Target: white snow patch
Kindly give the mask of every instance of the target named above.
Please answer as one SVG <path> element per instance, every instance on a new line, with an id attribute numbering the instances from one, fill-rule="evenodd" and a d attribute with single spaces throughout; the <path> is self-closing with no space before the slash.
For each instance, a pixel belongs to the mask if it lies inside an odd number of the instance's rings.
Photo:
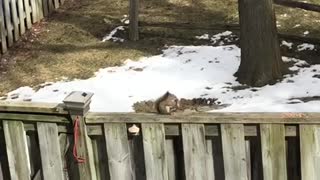
<path id="1" fill-rule="evenodd" d="M 306 31 L 302 34 L 307 35 L 311 32 L 307 31 Z"/>
<path id="2" fill-rule="evenodd" d="M 296 28 L 301 26 L 301 24 L 297 24 L 292 28 Z"/>
<path id="3" fill-rule="evenodd" d="M 116 37 L 113 36 L 118 32 L 116 31 L 123 31 L 124 29 L 124 27 L 122 26 L 118 26 L 120 27 L 117 27 L 114 29 L 108 34 L 103 38 L 102 42 L 108 41 L 111 40 L 115 42 L 124 42 L 124 39 Z"/>
<path id="4" fill-rule="evenodd" d="M 284 40 L 283 40 L 281 44 L 282 46 L 286 46 L 290 49 L 292 49 L 293 42 L 292 44 L 292 42 L 288 42 Z"/>
<path id="5" fill-rule="evenodd" d="M 312 44 L 304 43 L 302 44 L 301 44 L 297 46 L 298 50 L 299 51 L 310 50 L 314 50 L 315 46 Z"/>
<path id="6" fill-rule="evenodd" d="M 68 82 L 60 81 L 42 88 L 36 92 L 31 88 L 27 87 L 23 87 L 9 93 L 8 101 L 23 101 L 24 98 L 28 98 L 35 102 L 50 102 L 61 103 L 64 98 L 72 91 L 86 91 L 94 93 L 91 105 L 91 111 L 100 112 L 133 112 L 132 106 L 134 102 L 145 100 L 155 99 L 168 90 L 181 98 L 195 98 L 207 93 L 206 98 L 217 98 L 224 104 L 230 104 L 230 106 L 216 111 L 231 112 L 320 112 L 320 101 L 301 102 L 297 97 L 316 96 L 320 96 L 320 79 L 311 77 L 318 73 L 314 69 L 320 70 L 320 65 L 302 66 L 300 65 L 307 62 L 298 59 L 283 57 L 283 61 L 289 62 L 290 61 L 294 62 L 293 68 L 298 72 L 292 75 L 286 75 L 282 81 L 274 85 L 269 85 L 259 88 L 251 88 L 235 91 L 231 87 L 240 85 L 233 75 L 237 70 L 239 66 L 240 49 L 234 45 L 216 47 L 210 46 L 171 46 L 164 50 L 162 54 L 142 58 L 138 61 L 127 60 L 122 67 L 111 67 L 99 70 L 94 77 L 84 80 L 76 80 Z M 18 94 L 17 99 L 10 99 L 11 94 Z"/>

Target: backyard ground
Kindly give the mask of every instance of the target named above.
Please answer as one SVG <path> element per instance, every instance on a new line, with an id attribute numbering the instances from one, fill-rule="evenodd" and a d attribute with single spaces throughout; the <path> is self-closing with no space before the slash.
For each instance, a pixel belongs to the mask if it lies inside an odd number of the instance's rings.
<path id="1" fill-rule="evenodd" d="M 238 24 L 237 5 L 235 0 L 200 0 L 196 1 L 188 0 L 170 0 L 161 2 L 141 0 L 140 14 L 141 26 L 141 40 L 137 42 L 131 42 L 126 39 L 127 30 L 118 36 L 125 38 L 124 42 L 114 42 L 110 41 L 102 42 L 103 38 L 115 28 L 125 24 L 121 21 L 128 13 L 128 0 L 69 0 L 58 10 L 48 18 L 37 24 L 6 54 L 1 56 L 0 65 L 0 96 L 22 86 L 30 86 L 38 89 L 41 83 L 61 80 L 84 79 L 91 77 L 101 68 L 120 65 L 127 59 L 137 60 L 143 56 L 150 56 L 160 53 L 164 46 L 177 45 L 207 45 L 212 43 L 208 40 L 194 38 L 205 33 L 212 34 L 228 30 L 238 33 L 237 22 Z M 280 33 L 320 39 L 320 13 L 309 12 L 298 9 L 276 7 L 278 29 Z M 319 63 L 320 50 L 298 52 L 296 43 L 292 49 L 282 47 L 283 54 L 300 58 L 315 63 Z M 320 4 L 317 0 L 308 0 L 309 2 Z"/>

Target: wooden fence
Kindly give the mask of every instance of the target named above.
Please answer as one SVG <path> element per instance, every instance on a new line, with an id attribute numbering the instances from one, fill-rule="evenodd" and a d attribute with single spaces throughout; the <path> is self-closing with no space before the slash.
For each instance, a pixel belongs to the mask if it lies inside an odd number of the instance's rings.
<path id="1" fill-rule="evenodd" d="M 102 180 L 221 180 L 287 180 L 315 180 L 320 178 L 320 113 L 307 113 L 287 116 L 282 113 L 220 113 L 165 116 L 165 115 L 127 113 L 86 113 L 89 102 L 84 104 L 83 108 L 71 108 L 66 104 L 7 103 L 0 103 L 0 160 L 1 166 L 0 179 L 23 180 L 31 179 L 57 180 L 61 179 Z M 128 129 L 134 124 L 140 128 L 138 134 L 132 134 Z M 77 156 L 79 162 L 75 161 Z"/>
<path id="2" fill-rule="evenodd" d="M 31 28 L 33 23 L 39 22 L 39 21 L 59 7 L 66 0 L 1 0 L 0 5 L 0 32 L 1 52 L 3 53 L 7 51 L 8 47 L 11 47 L 15 41 L 19 40 L 20 36 L 24 34 L 26 30 Z"/>

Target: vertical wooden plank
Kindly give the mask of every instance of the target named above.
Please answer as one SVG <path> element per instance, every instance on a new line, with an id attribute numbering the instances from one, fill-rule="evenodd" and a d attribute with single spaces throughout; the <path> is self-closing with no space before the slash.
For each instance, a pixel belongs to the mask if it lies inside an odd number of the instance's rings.
<path id="1" fill-rule="evenodd" d="M 42 0 L 43 6 L 43 13 L 45 17 L 48 16 L 49 12 L 48 1 L 50 0 Z"/>
<path id="2" fill-rule="evenodd" d="M 168 139 L 166 140 L 165 153 L 167 158 L 168 172 L 168 180 L 176 180 L 177 178 L 176 169 L 177 171 L 176 162 L 177 164 L 176 159 L 174 151 L 174 140 L 172 139 Z"/>
<path id="3" fill-rule="evenodd" d="M 25 14 L 24 9 L 23 0 L 17 0 L 17 4 L 19 17 L 20 33 L 20 35 L 24 34 L 25 32 Z"/>
<path id="4" fill-rule="evenodd" d="M 131 165 L 128 140 L 126 124 L 122 123 L 107 123 L 105 124 L 104 125 L 104 130 L 105 134 L 106 146 L 108 158 L 109 169 L 110 177 L 111 180 L 131 180 L 133 179 Z"/>
<path id="5" fill-rule="evenodd" d="M 48 7 L 49 13 L 52 13 L 54 10 L 54 5 L 53 0 L 47 0 L 48 4 L 49 9 Z"/>
<path id="6" fill-rule="evenodd" d="M 9 47 L 13 45 L 13 34 L 12 29 L 13 31 L 13 25 L 11 21 L 11 13 L 10 6 L 9 4 L 10 0 L 3 0 L 4 4 L 4 11 L 5 21 L 7 29 L 7 31 L 8 43 Z"/>
<path id="7" fill-rule="evenodd" d="M 43 1 L 41 0 L 33 0 L 36 1 L 37 14 L 37 18 L 40 22 L 41 18 L 42 20 L 44 16 L 43 13 Z"/>
<path id="8" fill-rule="evenodd" d="M 206 169 L 206 156 L 207 158 L 206 151 L 206 142 L 205 138 L 204 125 L 202 124 L 182 124 L 182 139 L 184 154 L 185 176 L 186 180 L 206 180 L 208 179 Z"/>
<path id="9" fill-rule="evenodd" d="M 207 153 L 205 154 L 207 155 L 206 160 L 207 174 L 208 180 L 215 180 L 214 170 L 214 166 L 213 151 L 213 146 L 212 142 L 213 143 L 212 139 L 208 140 L 206 140 L 206 144 L 207 150 L 206 148 Z"/>
<path id="10" fill-rule="evenodd" d="M 9 166 L 9 168 L 11 180 L 19 180 L 23 179 L 26 180 L 30 180 L 30 172 L 29 161 L 26 136 L 23 124 L 21 121 L 3 121 L 3 125 L 5 137 L 6 147 Z"/>
<path id="11" fill-rule="evenodd" d="M 60 148 L 58 133 L 58 128 L 56 124 L 54 123 L 37 123 L 37 126 L 39 142 L 41 158 L 42 166 L 42 170 L 43 176 L 45 180 L 51 180 L 64 179 Z"/>
<path id="12" fill-rule="evenodd" d="M 7 50 L 7 46 L 6 33 L 5 22 L 4 11 L 3 4 L 1 1 L 0 6 L 0 28 L 1 48 L 2 53 L 5 53 Z"/>
<path id="13" fill-rule="evenodd" d="M 63 5 L 65 1 L 66 0 L 60 0 L 61 5 Z"/>
<path id="14" fill-rule="evenodd" d="M 224 163 L 225 175 L 225 179 L 228 180 L 246 180 L 248 179 L 246 167 L 247 167 L 246 162 L 245 142 L 244 133 L 244 126 L 241 124 L 222 124 L 221 126 L 221 130 L 222 146 Z"/>
<path id="15" fill-rule="evenodd" d="M 247 172 L 248 180 L 251 180 L 252 179 L 251 174 L 251 169 L 252 167 L 251 162 L 251 158 L 250 153 L 251 155 L 250 148 L 250 142 L 249 140 L 245 140 L 245 146 L 246 158 L 246 162 L 247 168 L 246 166 Z"/>
<path id="16" fill-rule="evenodd" d="M 168 176 L 167 161 L 165 150 L 165 136 L 164 125 L 162 124 L 142 124 L 143 142 L 146 172 L 146 174 L 147 180 L 168 180 Z"/>
<path id="17" fill-rule="evenodd" d="M 70 179 L 68 173 L 67 169 L 68 167 L 67 159 L 66 155 L 68 151 L 68 150 L 70 147 L 70 143 L 68 135 L 64 133 L 60 133 L 62 134 L 59 134 L 59 142 L 61 155 L 60 159 L 61 158 L 63 168 L 64 180 L 66 180 Z"/>
<path id="18" fill-rule="evenodd" d="M 54 0 L 54 5 L 55 9 L 58 9 L 60 5 L 59 0 Z"/>
<path id="19" fill-rule="evenodd" d="M 35 23 L 39 21 L 38 16 L 38 10 L 36 0 L 32 0 L 30 1 L 31 3 L 31 11 L 32 19 L 32 23 Z"/>
<path id="20" fill-rule="evenodd" d="M 287 178 L 286 156 L 285 143 L 285 129 L 284 125 L 272 124 L 262 124 L 261 126 L 260 124 L 261 140 L 262 157 L 263 171 L 263 179 L 266 180 L 273 180 L 277 179 L 286 180 Z"/>
<path id="21" fill-rule="evenodd" d="M 25 11 L 26 17 L 26 23 L 27 29 L 30 29 L 32 27 L 31 16 L 31 7 L 29 1 L 30 0 L 23 0 L 24 2 Z"/>
<path id="22" fill-rule="evenodd" d="M 135 41 L 139 40 L 138 20 L 139 8 L 139 0 L 130 0 L 129 20 L 129 38 L 131 41 Z"/>
<path id="23" fill-rule="evenodd" d="M 301 179 L 304 180 L 318 180 L 320 176 L 320 126 L 318 125 L 300 125 L 300 142 L 301 164 Z"/>
<path id="24" fill-rule="evenodd" d="M 14 38 L 16 42 L 18 40 L 20 36 L 19 25 L 19 21 L 16 2 L 18 0 L 11 0 L 11 11 L 12 19 L 14 30 Z"/>

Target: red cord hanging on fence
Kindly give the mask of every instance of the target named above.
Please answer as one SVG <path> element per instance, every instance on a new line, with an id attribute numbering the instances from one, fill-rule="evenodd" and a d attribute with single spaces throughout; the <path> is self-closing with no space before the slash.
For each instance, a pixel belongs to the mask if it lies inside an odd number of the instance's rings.
<path id="1" fill-rule="evenodd" d="M 80 119 L 79 116 L 77 116 L 74 122 L 74 142 L 73 151 L 73 155 L 77 163 L 84 163 L 85 161 L 85 159 L 81 157 L 78 156 L 77 151 L 77 146 L 79 138 L 80 132 L 79 123 Z"/>

